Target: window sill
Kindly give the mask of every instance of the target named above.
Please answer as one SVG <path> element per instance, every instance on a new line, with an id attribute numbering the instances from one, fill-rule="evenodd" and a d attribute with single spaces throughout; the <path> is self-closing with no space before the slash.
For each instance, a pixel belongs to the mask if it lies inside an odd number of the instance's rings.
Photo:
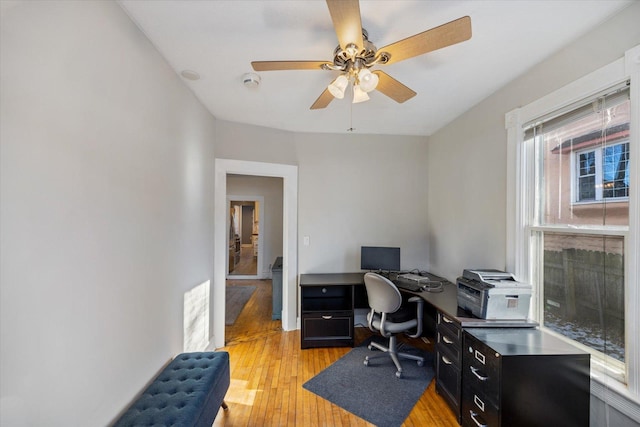
<path id="1" fill-rule="evenodd" d="M 591 375 L 591 395 L 599 399 L 635 421 L 640 423 L 640 398 L 632 394 L 629 390 L 626 385 L 613 378 L 607 376 L 596 368 L 592 366 Z"/>
<path id="2" fill-rule="evenodd" d="M 628 205 L 630 199 L 626 198 L 618 198 L 614 199 L 600 200 L 578 201 L 570 203 L 574 207 L 601 207 L 605 205 L 615 204 L 619 204 L 623 203 Z"/>

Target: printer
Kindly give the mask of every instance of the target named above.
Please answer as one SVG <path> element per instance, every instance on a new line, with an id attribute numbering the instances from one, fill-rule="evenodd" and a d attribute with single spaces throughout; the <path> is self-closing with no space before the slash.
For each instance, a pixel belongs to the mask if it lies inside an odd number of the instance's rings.
<path id="1" fill-rule="evenodd" d="M 457 278 L 457 301 L 460 308 L 470 312 L 475 316 L 482 319 L 509 320 L 513 319 L 526 320 L 528 316 L 531 296 L 531 286 L 525 283 L 517 282 L 511 274 L 502 271 L 490 269 L 465 269 L 462 276 Z"/>

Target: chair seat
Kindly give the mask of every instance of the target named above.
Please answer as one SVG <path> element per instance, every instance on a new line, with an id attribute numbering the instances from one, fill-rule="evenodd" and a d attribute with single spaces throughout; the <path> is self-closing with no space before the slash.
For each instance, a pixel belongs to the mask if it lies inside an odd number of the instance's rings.
<path id="1" fill-rule="evenodd" d="M 403 332 L 416 327 L 418 323 L 417 319 L 413 318 L 413 319 L 402 322 L 395 322 L 385 321 L 385 331 L 389 333 L 396 333 Z M 376 329 L 380 330 L 381 325 L 380 316 L 381 315 L 375 314 L 373 319 L 372 324 Z M 367 319 L 368 321 L 372 313 L 368 313 Z"/>

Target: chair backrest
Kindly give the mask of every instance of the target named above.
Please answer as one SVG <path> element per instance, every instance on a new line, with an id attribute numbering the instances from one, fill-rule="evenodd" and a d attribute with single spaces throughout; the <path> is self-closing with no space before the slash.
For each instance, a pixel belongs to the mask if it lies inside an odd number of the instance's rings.
<path id="1" fill-rule="evenodd" d="M 402 297 L 400 292 L 396 286 L 388 279 L 376 273 L 365 273 L 364 280 L 367 292 L 369 306 L 375 311 L 379 313 L 394 313 L 402 306 Z"/>

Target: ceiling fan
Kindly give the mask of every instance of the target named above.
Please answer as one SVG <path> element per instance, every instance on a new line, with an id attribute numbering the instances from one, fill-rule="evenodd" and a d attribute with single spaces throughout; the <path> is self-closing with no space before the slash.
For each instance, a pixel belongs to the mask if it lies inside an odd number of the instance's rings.
<path id="1" fill-rule="evenodd" d="M 335 98 L 342 99 L 350 82 L 353 86 L 353 103 L 369 100 L 367 93 L 376 89 L 401 104 L 416 95 L 414 91 L 381 70 L 369 70 L 376 65 L 391 64 L 471 39 L 471 18 L 466 16 L 388 45 L 379 49 L 369 40 L 367 31 L 362 27 L 359 4 L 359 0 L 326 0 L 339 43 L 334 52 L 333 61 L 252 61 L 252 67 L 256 71 L 297 70 L 318 70 L 341 71 L 340 75 L 334 79 L 311 106 L 311 110 L 325 108 Z"/>

